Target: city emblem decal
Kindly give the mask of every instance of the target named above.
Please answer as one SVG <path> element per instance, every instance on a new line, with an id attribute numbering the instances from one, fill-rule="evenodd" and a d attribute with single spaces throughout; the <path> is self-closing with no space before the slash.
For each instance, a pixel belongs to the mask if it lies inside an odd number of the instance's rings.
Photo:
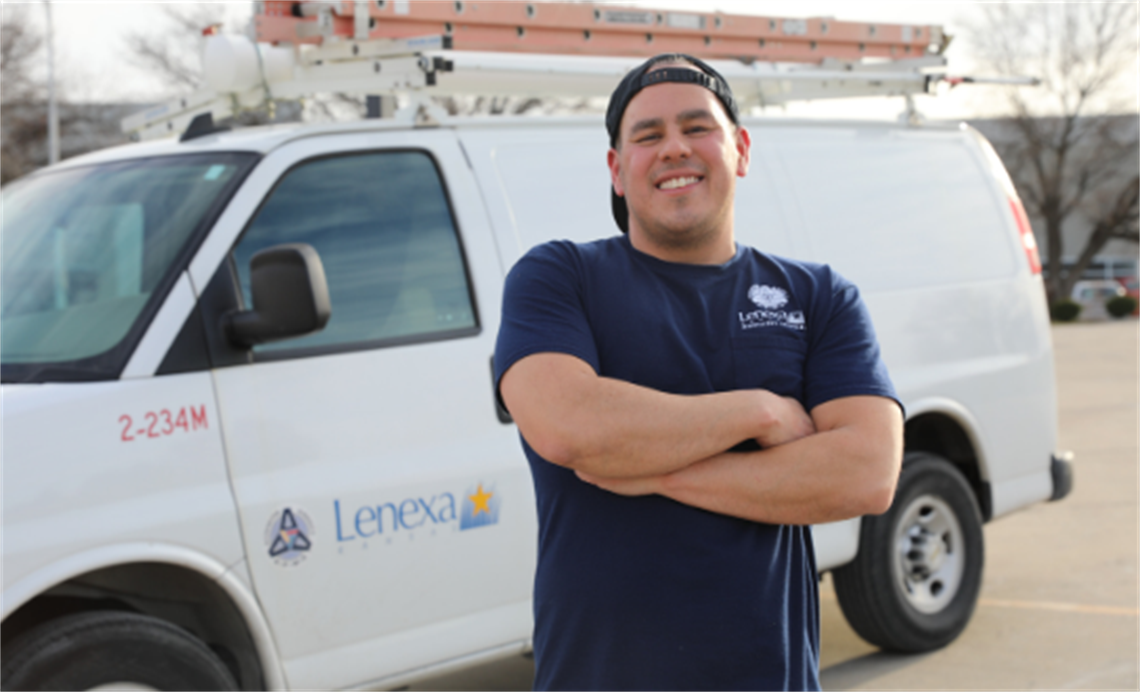
<path id="1" fill-rule="evenodd" d="M 314 533 L 313 523 L 307 513 L 300 509 L 287 507 L 272 516 L 266 528 L 265 539 L 269 557 L 277 564 L 283 566 L 293 566 L 303 562 L 312 546 L 312 537 Z"/>

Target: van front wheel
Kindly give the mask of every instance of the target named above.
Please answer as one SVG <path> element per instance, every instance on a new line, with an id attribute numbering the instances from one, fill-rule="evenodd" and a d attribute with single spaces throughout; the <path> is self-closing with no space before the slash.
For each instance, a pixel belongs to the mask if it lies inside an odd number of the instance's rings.
<path id="1" fill-rule="evenodd" d="M 953 641 L 965 627 L 973 613 L 981 586 L 984 556 L 982 521 L 972 490 L 961 472 L 945 459 L 930 453 L 907 453 L 893 504 L 885 514 L 862 518 L 859 553 L 854 561 L 832 572 L 838 601 L 849 624 L 865 640 L 888 651 L 915 653 L 937 649 Z"/>
<path id="2" fill-rule="evenodd" d="M 212 690 L 235 690 L 237 686 L 228 668 L 204 643 L 185 631 L 162 620 L 134 613 L 114 611 L 93 611 L 70 615 L 38 625 L 4 647 L 2 687 L 7 690 L 121 689 Z"/>

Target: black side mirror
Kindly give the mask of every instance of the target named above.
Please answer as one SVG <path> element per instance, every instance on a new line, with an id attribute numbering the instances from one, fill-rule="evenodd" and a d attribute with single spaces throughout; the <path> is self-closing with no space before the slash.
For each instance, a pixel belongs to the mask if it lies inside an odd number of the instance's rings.
<path id="1" fill-rule="evenodd" d="M 327 323 L 332 312 L 325 273 L 319 255 L 311 245 L 298 243 L 277 245 L 258 252 L 251 259 L 251 288 L 253 305 L 251 310 L 232 312 L 225 317 L 225 329 L 231 340 L 243 347 L 302 335 L 322 329 Z"/>

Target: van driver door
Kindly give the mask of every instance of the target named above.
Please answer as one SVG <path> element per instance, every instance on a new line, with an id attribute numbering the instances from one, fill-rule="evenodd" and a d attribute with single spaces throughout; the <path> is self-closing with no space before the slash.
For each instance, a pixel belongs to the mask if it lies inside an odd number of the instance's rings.
<path id="1" fill-rule="evenodd" d="M 284 243 L 307 243 L 319 252 L 328 281 L 333 314 L 326 327 L 316 333 L 253 347 L 249 361 L 214 370 L 227 451 L 253 585 L 266 612 L 291 687 L 337 687 L 364 684 L 451 658 L 517 644 L 529 637 L 535 530 L 533 490 L 514 426 L 500 420 L 494 401 L 490 369 L 503 277 L 476 187 L 452 132 L 439 130 L 348 134 L 301 140 L 273 153 L 262 163 L 282 169 L 276 184 L 244 230 L 220 272 L 230 272 L 244 308 L 250 306 L 249 261 L 256 251 Z"/>

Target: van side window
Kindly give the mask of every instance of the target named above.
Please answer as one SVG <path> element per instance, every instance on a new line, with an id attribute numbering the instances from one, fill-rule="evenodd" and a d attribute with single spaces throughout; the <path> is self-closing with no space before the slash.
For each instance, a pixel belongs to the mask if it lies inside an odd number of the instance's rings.
<path id="1" fill-rule="evenodd" d="M 413 341 L 456 337 L 477 333 L 478 326 L 462 252 L 443 185 L 434 162 L 425 152 L 399 151 L 348 155 L 312 160 L 295 167 L 282 178 L 233 251 L 246 307 L 252 307 L 248 269 L 253 253 L 281 243 L 309 243 L 319 252 L 328 279 L 332 316 L 324 330 L 305 336 L 257 346 L 254 353 L 320 349 L 346 350 Z"/>

